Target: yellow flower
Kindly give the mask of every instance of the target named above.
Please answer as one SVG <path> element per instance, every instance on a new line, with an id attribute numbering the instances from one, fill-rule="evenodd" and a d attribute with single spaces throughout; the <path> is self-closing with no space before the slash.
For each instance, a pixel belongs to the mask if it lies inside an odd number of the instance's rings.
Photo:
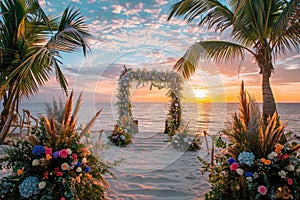
<path id="1" fill-rule="evenodd" d="M 266 165 L 270 165 L 271 163 L 271 161 L 269 160 L 265 160 L 264 164 Z"/>
<path id="2" fill-rule="evenodd" d="M 47 154 L 46 157 L 47 160 L 49 160 L 53 157 L 49 154 Z"/>
<path id="3" fill-rule="evenodd" d="M 87 163 L 87 159 L 86 158 L 82 158 L 82 162 L 83 164 Z"/>
<path id="4" fill-rule="evenodd" d="M 22 168 L 18 170 L 17 169 L 17 174 L 20 175 L 23 173 L 24 169 L 24 167 Z"/>

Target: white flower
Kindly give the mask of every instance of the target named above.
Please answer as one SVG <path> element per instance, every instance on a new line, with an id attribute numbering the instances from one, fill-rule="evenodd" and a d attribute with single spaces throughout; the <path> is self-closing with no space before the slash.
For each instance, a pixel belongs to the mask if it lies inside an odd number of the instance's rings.
<path id="1" fill-rule="evenodd" d="M 277 153 L 273 151 L 267 156 L 268 158 L 268 159 L 272 160 L 277 157 Z"/>
<path id="2" fill-rule="evenodd" d="M 178 141 L 176 140 L 173 141 L 176 143 L 178 143 Z"/>
<path id="3" fill-rule="evenodd" d="M 286 169 L 288 170 L 286 171 L 295 171 L 295 166 L 291 164 L 287 165 Z"/>
<path id="4" fill-rule="evenodd" d="M 82 172 L 82 168 L 81 167 L 77 167 L 79 168 L 76 168 L 76 172 L 78 173 Z"/>
<path id="5" fill-rule="evenodd" d="M 82 158 L 82 162 L 83 164 L 87 163 L 87 159 L 86 158 Z"/>
<path id="6" fill-rule="evenodd" d="M 296 170 L 296 173 L 299 174 L 300 174 L 300 170 L 299 166 Z"/>
<path id="7" fill-rule="evenodd" d="M 286 172 L 284 170 L 280 170 L 282 171 L 278 172 L 279 176 L 282 178 L 286 178 Z"/>
<path id="8" fill-rule="evenodd" d="M 244 174 L 244 170 L 240 168 L 236 169 L 237 174 L 238 174 L 242 176 Z"/>
<path id="9" fill-rule="evenodd" d="M 71 155 L 72 154 L 72 150 L 69 148 L 65 149 L 67 150 L 69 155 Z"/>
<path id="10" fill-rule="evenodd" d="M 187 144 L 188 140 L 187 138 L 186 138 L 184 138 L 184 142 L 186 142 Z"/>
<path id="11" fill-rule="evenodd" d="M 255 179 L 257 179 L 259 176 L 260 175 L 256 172 L 254 172 L 253 177 Z"/>
<path id="12" fill-rule="evenodd" d="M 253 181 L 252 177 L 246 177 L 247 181 L 252 182 Z"/>
<path id="13" fill-rule="evenodd" d="M 32 162 L 32 166 L 36 166 L 40 165 L 40 160 L 38 159 L 34 159 Z"/>
<path id="14" fill-rule="evenodd" d="M 44 181 L 41 182 L 40 181 L 38 185 L 39 189 L 42 189 L 46 187 L 46 182 Z"/>

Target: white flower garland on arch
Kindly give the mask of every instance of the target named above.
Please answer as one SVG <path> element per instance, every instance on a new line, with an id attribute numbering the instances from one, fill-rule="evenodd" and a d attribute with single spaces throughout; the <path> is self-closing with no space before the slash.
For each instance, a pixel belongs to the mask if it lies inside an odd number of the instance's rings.
<path id="1" fill-rule="evenodd" d="M 118 100 L 116 104 L 118 109 L 119 120 L 118 123 L 120 127 L 127 130 L 128 133 L 133 133 L 134 125 L 133 117 L 132 112 L 132 106 L 130 100 L 130 90 L 133 81 L 138 81 L 137 87 L 146 83 L 151 83 L 150 91 L 153 85 L 159 89 L 165 88 L 169 90 L 166 95 L 170 97 L 170 103 L 171 103 L 168 115 L 166 127 L 169 134 L 173 135 L 180 125 L 181 121 L 181 92 L 183 88 L 183 80 L 182 76 L 174 71 L 159 71 L 155 69 L 148 71 L 145 69 L 128 69 L 124 66 L 125 69 L 122 72 L 118 80 L 118 91 L 117 98 Z"/>

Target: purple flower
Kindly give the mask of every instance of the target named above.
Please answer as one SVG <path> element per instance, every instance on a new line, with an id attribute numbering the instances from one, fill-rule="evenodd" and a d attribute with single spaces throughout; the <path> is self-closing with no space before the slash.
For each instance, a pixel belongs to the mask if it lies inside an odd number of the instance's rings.
<path id="1" fill-rule="evenodd" d="M 53 156 L 54 158 L 58 158 L 59 156 L 59 151 L 55 151 L 53 154 Z"/>
<path id="2" fill-rule="evenodd" d="M 84 170 L 86 173 L 87 171 L 87 173 L 91 171 L 91 168 L 88 166 L 86 166 Z"/>
<path id="3" fill-rule="evenodd" d="M 236 160 L 232 158 L 229 158 L 228 161 L 229 166 L 230 165 L 234 163 L 235 161 L 236 163 Z"/>
<path id="4" fill-rule="evenodd" d="M 245 172 L 245 176 L 248 177 L 252 177 L 253 176 L 253 172 Z"/>
<path id="5" fill-rule="evenodd" d="M 39 145 L 36 146 L 35 145 L 32 151 L 33 154 L 36 155 L 40 155 L 45 152 L 45 150 L 43 146 Z"/>

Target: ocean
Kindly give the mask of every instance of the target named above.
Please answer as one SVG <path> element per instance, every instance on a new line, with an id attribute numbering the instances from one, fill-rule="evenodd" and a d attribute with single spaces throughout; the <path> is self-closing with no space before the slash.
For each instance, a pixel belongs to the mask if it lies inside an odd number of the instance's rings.
<path id="1" fill-rule="evenodd" d="M 211 134 L 216 134 L 227 127 L 227 122 L 232 119 L 233 114 L 238 111 L 238 103 L 183 103 L 182 108 L 183 112 L 182 116 L 185 124 L 189 123 L 189 128 L 191 132 L 203 132 L 204 130 Z M 169 103 L 166 102 L 162 103 L 141 103 L 133 102 L 133 113 L 134 119 L 138 120 L 139 126 L 139 130 L 142 132 L 164 132 L 165 120 L 167 116 L 169 107 Z M 114 125 L 118 119 L 116 107 L 113 103 L 97 103 L 93 104 L 89 103 L 83 103 L 81 107 L 77 125 L 86 124 L 100 108 L 104 108 L 99 118 L 93 128 L 93 130 L 99 130 L 103 129 L 106 132 L 112 131 Z M 278 112 L 281 120 L 288 123 L 286 130 L 290 130 L 295 134 L 300 135 L 300 103 L 278 103 L 277 106 Z M 20 108 L 30 110 L 31 114 L 36 117 L 38 116 L 45 115 L 46 111 L 45 103 L 33 103 L 25 102 L 21 104 Z M 261 104 L 258 105 L 261 109 Z"/>

